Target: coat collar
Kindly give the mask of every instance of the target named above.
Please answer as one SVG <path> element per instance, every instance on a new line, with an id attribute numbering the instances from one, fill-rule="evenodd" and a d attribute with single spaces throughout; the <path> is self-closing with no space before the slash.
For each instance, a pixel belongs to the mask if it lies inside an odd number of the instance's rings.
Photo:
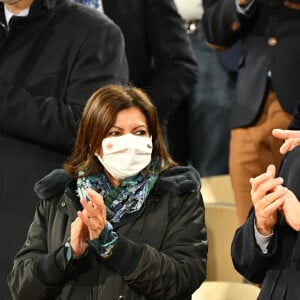
<path id="1" fill-rule="evenodd" d="M 183 194 L 200 188 L 200 178 L 199 174 L 193 167 L 189 166 L 179 166 L 168 169 L 161 174 L 154 188 L 154 192 L 159 193 L 167 191 L 174 194 Z M 64 192 L 66 188 L 70 182 L 70 179 L 67 175 L 64 169 L 56 169 L 46 176 L 37 182 L 34 186 L 34 190 L 39 197 L 43 199 L 48 199 Z"/>

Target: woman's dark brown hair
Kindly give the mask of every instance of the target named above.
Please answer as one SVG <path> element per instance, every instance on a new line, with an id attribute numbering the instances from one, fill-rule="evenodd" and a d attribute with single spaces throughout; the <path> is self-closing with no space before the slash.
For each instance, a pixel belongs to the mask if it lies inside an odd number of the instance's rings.
<path id="1" fill-rule="evenodd" d="M 109 85 L 96 90 L 87 102 L 83 112 L 82 118 L 79 127 L 73 153 L 69 159 L 64 165 L 64 168 L 71 177 L 77 178 L 80 171 L 84 171 L 84 176 L 97 172 L 101 167 L 101 165 L 94 155 L 101 146 L 102 141 L 106 136 L 108 132 L 114 124 L 118 113 L 123 110 L 132 107 L 137 107 L 145 116 L 149 132 L 152 137 L 153 146 L 152 159 L 158 157 L 160 161 L 162 171 L 172 166 L 178 165 L 172 159 L 165 146 L 162 135 L 159 123 L 158 116 L 156 109 L 145 92 L 138 88 L 129 86 Z"/>

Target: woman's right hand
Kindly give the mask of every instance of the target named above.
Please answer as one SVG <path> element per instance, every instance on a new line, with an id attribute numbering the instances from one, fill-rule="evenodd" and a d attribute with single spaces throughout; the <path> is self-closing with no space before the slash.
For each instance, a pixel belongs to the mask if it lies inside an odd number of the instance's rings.
<path id="1" fill-rule="evenodd" d="M 88 246 L 87 240 L 89 236 L 89 232 L 87 227 L 78 216 L 72 223 L 71 225 L 71 229 L 70 242 L 72 250 L 72 254 L 73 258 L 79 257 L 83 255 L 87 249 L 89 245 Z"/>
<path id="2" fill-rule="evenodd" d="M 263 235 L 267 235 L 271 234 L 275 225 L 277 221 L 278 211 L 282 206 L 284 202 L 284 197 L 288 190 L 282 186 L 283 179 L 279 177 L 275 179 L 276 169 L 274 165 L 269 165 L 266 172 L 260 175 L 255 178 L 251 178 L 250 181 L 252 187 L 251 190 L 251 198 L 254 206 L 255 212 L 255 222 L 257 230 Z"/>

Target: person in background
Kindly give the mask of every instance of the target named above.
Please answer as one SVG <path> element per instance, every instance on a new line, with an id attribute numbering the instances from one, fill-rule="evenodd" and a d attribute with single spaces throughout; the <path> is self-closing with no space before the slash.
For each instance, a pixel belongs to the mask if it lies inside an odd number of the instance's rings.
<path id="1" fill-rule="evenodd" d="M 250 194 L 251 186 L 248 179 L 257 176 L 265 171 L 268 165 L 273 164 L 278 168 L 283 155 L 279 152 L 281 141 L 272 136 L 272 129 L 277 128 L 287 129 L 292 117 L 296 104 L 300 97 L 300 86 L 298 82 L 300 66 L 300 58 L 298 54 L 300 50 L 300 6 L 299 1 L 293 1 L 273 0 L 269 1 L 259 0 L 234 0 L 230 1 L 204 0 L 205 11 L 202 22 L 204 31 L 208 41 L 213 48 L 220 49 L 233 45 L 236 41 L 240 40 L 241 50 L 237 83 L 237 99 L 233 106 L 231 122 L 231 133 L 229 167 L 239 222 L 241 225 L 245 221 L 252 205 Z"/>
<path id="2" fill-rule="evenodd" d="M 232 105 L 235 98 L 235 91 L 237 68 L 237 64 L 239 56 L 239 44 L 225 51 L 217 52 L 211 49 L 207 44 L 201 23 L 203 12 L 202 0 L 175 0 L 178 10 L 184 21 L 186 29 L 191 41 L 198 63 L 198 71 L 199 75 L 197 83 L 188 99 L 188 104 L 184 103 L 186 107 L 186 113 L 181 115 L 181 122 L 186 124 L 185 132 L 186 142 L 189 146 L 186 156 L 189 163 L 195 167 L 200 173 L 201 177 L 205 177 L 228 174 L 229 149 L 230 133 L 230 120 Z M 180 110 L 184 111 L 183 106 Z"/>
<path id="3" fill-rule="evenodd" d="M 6 278 L 13 262 L 13 255 L 20 247 L 33 214 L 38 199 L 32 189 L 34 182 L 55 168 L 59 168 L 71 151 L 82 110 L 89 96 L 98 88 L 110 83 L 128 83 L 128 70 L 124 46 L 124 40 L 120 29 L 108 18 L 92 10 L 64 0 L 2 0 L 0 4 L 0 165 L 0 201 L 1 205 L 0 220 L 0 238 L 3 242 L 1 246 L 0 257 L 1 264 L 0 273 L 0 299 L 10 299 Z"/>
<path id="4" fill-rule="evenodd" d="M 23 300 L 34 299 L 103 299 L 107 300 L 120 299 L 191 299 L 192 294 L 206 278 L 207 242 L 203 201 L 200 191 L 200 180 L 198 172 L 190 166 L 178 166 L 172 159 L 166 149 L 161 132 L 156 109 L 144 92 L 138 88 L 125 86 L 109 85 L 98 90 L 90 97 L 84 110 L 73 153 L 64 165 L 66 174 L 63 170 L 55 170 L 36 184 L 35 189 L 41 198 L 36 210 L 35 217 L 29 229 L 26 242 L 16 256 L 13 269 L 8 278 L 9 285 L 14 299 Z"/>
<path id="5" fill-rule="evenodd" d="M 188 36 L 185 30 L 183 22 L 177 10 L 173 0 L 92 0 L 72 0 L 101 10 L 120 27 L 124 35 L 129 69 L 129 78 L 131 83 L 147 92 L 157 108 L 163 133 L 169 150 L 173 158 L 180 163 L 187 164 L 187 145 L 186 141 L 187 131 L 185 116 L 185 112 L 188 106 L 187 99 L 197 81 L 197 62 Z M 181 121 L 184 116 L 184 122 Z"/>

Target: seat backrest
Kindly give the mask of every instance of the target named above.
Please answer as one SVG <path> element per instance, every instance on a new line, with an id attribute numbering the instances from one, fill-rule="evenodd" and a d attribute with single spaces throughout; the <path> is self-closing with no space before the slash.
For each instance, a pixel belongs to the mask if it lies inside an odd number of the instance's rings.
<path id="1" fill-rule="evenodd" d="M 217 281 L 205 281 L 195 292 L 192 296 L 192 300 L 256 300 L 260 291 L 260 288 L 252 284 L 248 283 L 231 282 Z"/>
<path id="2" fill-rule="evenodd" d="M 205 203 L 205 220 L 207 228 L 208 240 L 208 249 L 207 272 L 207 280 L 212 281 L 229 281 L 242 282 L 243 278 L 234 268 L 231 257 L 231 245 L 234 234 L 238 226 L 238 222 L 235 204 L 225 203 Z"/>
<path id="3" fill-rule="evenodd" d="M 224 203 L 228 203 L 235 204 L 233 190 L 231 184 L 231 179 L 229 174 L 225 174 L 223 175 L 219 175 L 201 178 L 201 192 L 205 203 L 220 203 L 218 202 Z"/>

